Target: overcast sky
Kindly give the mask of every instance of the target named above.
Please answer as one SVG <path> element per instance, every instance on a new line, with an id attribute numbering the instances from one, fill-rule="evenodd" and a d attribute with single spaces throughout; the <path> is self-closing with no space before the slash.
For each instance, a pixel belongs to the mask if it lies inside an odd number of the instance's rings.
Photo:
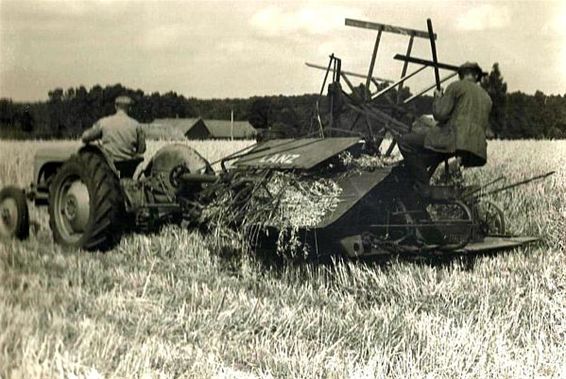
<path id="1" fill-rule="evenodd" d="M 531 93 L 539 89 L 548 94 L 566 94 L 566 1 L 379 1 L 347 2 L 325 1 L 316 2 L 298 1 L 152 1 L 146 0 L 64 1 L 0 0 L 0 96 L 21 100 L 44 100 L 51 88 L 119 84 L 149 92 L 173 90 L 180 94 L 202 98 L 246 97 L 254 95 L 315 93 L 320 89 L 323 73 L 306 67 L 304 61 L 326 65 L 332 51 L 343 60 L 343 70 L 367 72 L 376 32 L 344 26 L 344 17 L 353 18 L 426 30 L 426 18 L 431 17 L 437 37 L 438 60 L 454 64 L 477 60 L 486 71 L 497 61 L 510 90 Z M 384 33 L 375 72 L 378 76 L 397 79 L 401 70 L 401 63 L 392 59 L 393 55 L 406 52 L 407 37 Z M 426 39 L 416 39 L 413 55 L 430 59 L 430 45 Z M 435 79 L 432 70 L 428 70 L 409 84 L 414 92 Z"/>

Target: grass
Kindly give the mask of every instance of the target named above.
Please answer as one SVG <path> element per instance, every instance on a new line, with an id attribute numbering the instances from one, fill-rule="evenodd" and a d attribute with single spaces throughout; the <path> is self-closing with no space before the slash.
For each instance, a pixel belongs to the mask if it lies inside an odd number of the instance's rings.
<path id="1" fill-rule="evenodd" d="M 512 232 L 543 237 L 543 242 L 503 253 L 428 264 L 394 259 L 384 264 L 338 261 L 331 264 L 289 266 L 270 270 L 245 254 L 227 257 L 211 248 L 210 237 L 172 227 L 157 235 L 128 235 L 113 251 L 103 254 L 64 251 L 52 242 L 45 210 L 32 210 L 32 217 L 41 225 L 28 241 L 0 244 L 0 378 L 64 377 L 69 378 L 131 377 L 252 378 L 468 377 L 473 378 L 566 377 L 566 141 L 491 141 L 487 167 L 466 171 L 468 179 L 484 182 L 503 174 L 514 180 L 553 169 L 558 171 L 552 178 L 499 195 L 495 199 L 504 206 Z M 30 183 L 32 153 L 39 145 L 32 142 L 0 142 L 0 185 Z M 195 147 L 211 161 L 239 148 L 225 142 L 203 142 Z"/>

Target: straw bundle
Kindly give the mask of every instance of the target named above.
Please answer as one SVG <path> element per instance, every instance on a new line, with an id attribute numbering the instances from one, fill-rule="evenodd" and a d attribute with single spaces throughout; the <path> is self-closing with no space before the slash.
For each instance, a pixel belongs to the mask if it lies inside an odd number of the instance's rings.
<path id="1" fill-rule="evenodd" d="M 377 168 L 381 168 L 392 164 L 398 161 L 400 157 L 386 156 L 380 156 L 364 154 L 355 157 L 349 152 L 347 151 L 340 154 L 339 158 L 342 164 L 349 170 L 359 170 L 370 171 Z"/>
<path id="2" fill-rule="evenodd" d="M 235 227 L 243 233 L 254 236 L 261 232 L 267 232 L 271 227 L 279 231 L 277 249 L 279 253 L 291 253 L 294 257 L 302 248 L 298 236 L 298 230 L 315 227 L 323 217 L 336 208 L 342 190 L 332 179 L 307 177 L 288 172 L 268 171 L 235 190 L 231 184 L 218 189 L 216 198 L 205 208 L 201 217 L 201 222 L 205 223 L 217 233 L 228 227 Z"/>

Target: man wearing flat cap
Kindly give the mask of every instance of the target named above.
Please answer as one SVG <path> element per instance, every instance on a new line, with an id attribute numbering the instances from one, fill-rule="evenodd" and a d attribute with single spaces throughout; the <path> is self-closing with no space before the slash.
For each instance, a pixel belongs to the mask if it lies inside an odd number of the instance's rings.
<path id="1" fill-rule="evenodd" d="M 115 161 L 126 161 L 140 157 L 146 150 L 145 136 L 138 122 L 134 119 L 128 116 L 127 112 L 132 101 L 128 96 L 120 96 L 115 99 L 116 114 L 100 119 L 89 129 L 84 132 L 82 136 L 82 142 L 87 143 L 98 140 L 101 142 L 101 146 L 110 157 Z"/>
<path id="2" fill-rule="evenodd" d="M 406 134 L 400 138 L 399 147 L 404 157 L 407 166 L 419 185 L 427 185 L 434 171 L 443 160 L 456 156 L 460 158 L 462 165 L 466 167 L 481 166 L 485 164 L 487 159 L 487 152 L 486 131 L 492 104 L 491 100 L 488 94 L 478 83 L 485 74 L 477 63 L 466 62 L 458 68 L 459 80 L 449 84 L 445 92 L 436 90 L 433 105 L 433 116 L 437 122 L 435 126 Z"/>

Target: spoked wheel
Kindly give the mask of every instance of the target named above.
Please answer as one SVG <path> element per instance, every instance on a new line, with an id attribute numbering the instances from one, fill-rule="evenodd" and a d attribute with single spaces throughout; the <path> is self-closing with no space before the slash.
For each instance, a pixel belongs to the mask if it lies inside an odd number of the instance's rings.
<path id="1" fill-rule="evenodd" d="M 0 239 L 10 239 L 14 238 L 22 240 L 27 238 L 29 235 L 29 212 L 26 197 L 24 191 L 16 187 L 10 186 L 0 190 Z"/>
<path id="2" fill-rule="evenodd" d="M 473 237 L 474 223 L 472 211 L 466 204 L 461 201 L 457 200 L 456 201 L 448 202 L 444 204 L 439 204 L 440 208 L 437 215 L 438 219 L 434 222 L 441 224 L 438 229 L 444 234 L 444 241 L 438 249 L 442 251 L 451 251 L 460 249 L 467 245 Z"/>
<path id="3" fill-rule="evenodd" d="M 479 220 L 480 230 L 483 235 L 505 235 L 506 231 L 506 226 L 504 213 L 496 203 L 488 200 L 482 200 L 477 206 L 477 211 Z"/>
<path id="4" fill-rule="evenodd" d="M 409 241 L 415 240 L 423 251 L 429 250 L 448 251 L 458 250 L 468 244 L 473 234 L 473 221 L 472 212 L 469 207 L 460 201 L 454 201 L 436 204 L 429 204 L 427 208 L 419 206 L 408 207 L 400 200 L 398 208 L 403 210 L 397 213 L 402 214 L 403 220 L 406 225 L 406 231 Z"/>
<path id="5" fill-rule="evenodd" d="M 120 187 L 119 180 L 110 168 L 103 157 L 95 153 L 83 152 L 70 158 L 57 173 L 50 187 L 49 202 L 50 225 L 55 241 L 64 247 L 77 248 L 83 248 L 89 250 L 107 250 L 113 247 L 120 239 L 123 229 L 124 203 L 123 197 Z"/>

